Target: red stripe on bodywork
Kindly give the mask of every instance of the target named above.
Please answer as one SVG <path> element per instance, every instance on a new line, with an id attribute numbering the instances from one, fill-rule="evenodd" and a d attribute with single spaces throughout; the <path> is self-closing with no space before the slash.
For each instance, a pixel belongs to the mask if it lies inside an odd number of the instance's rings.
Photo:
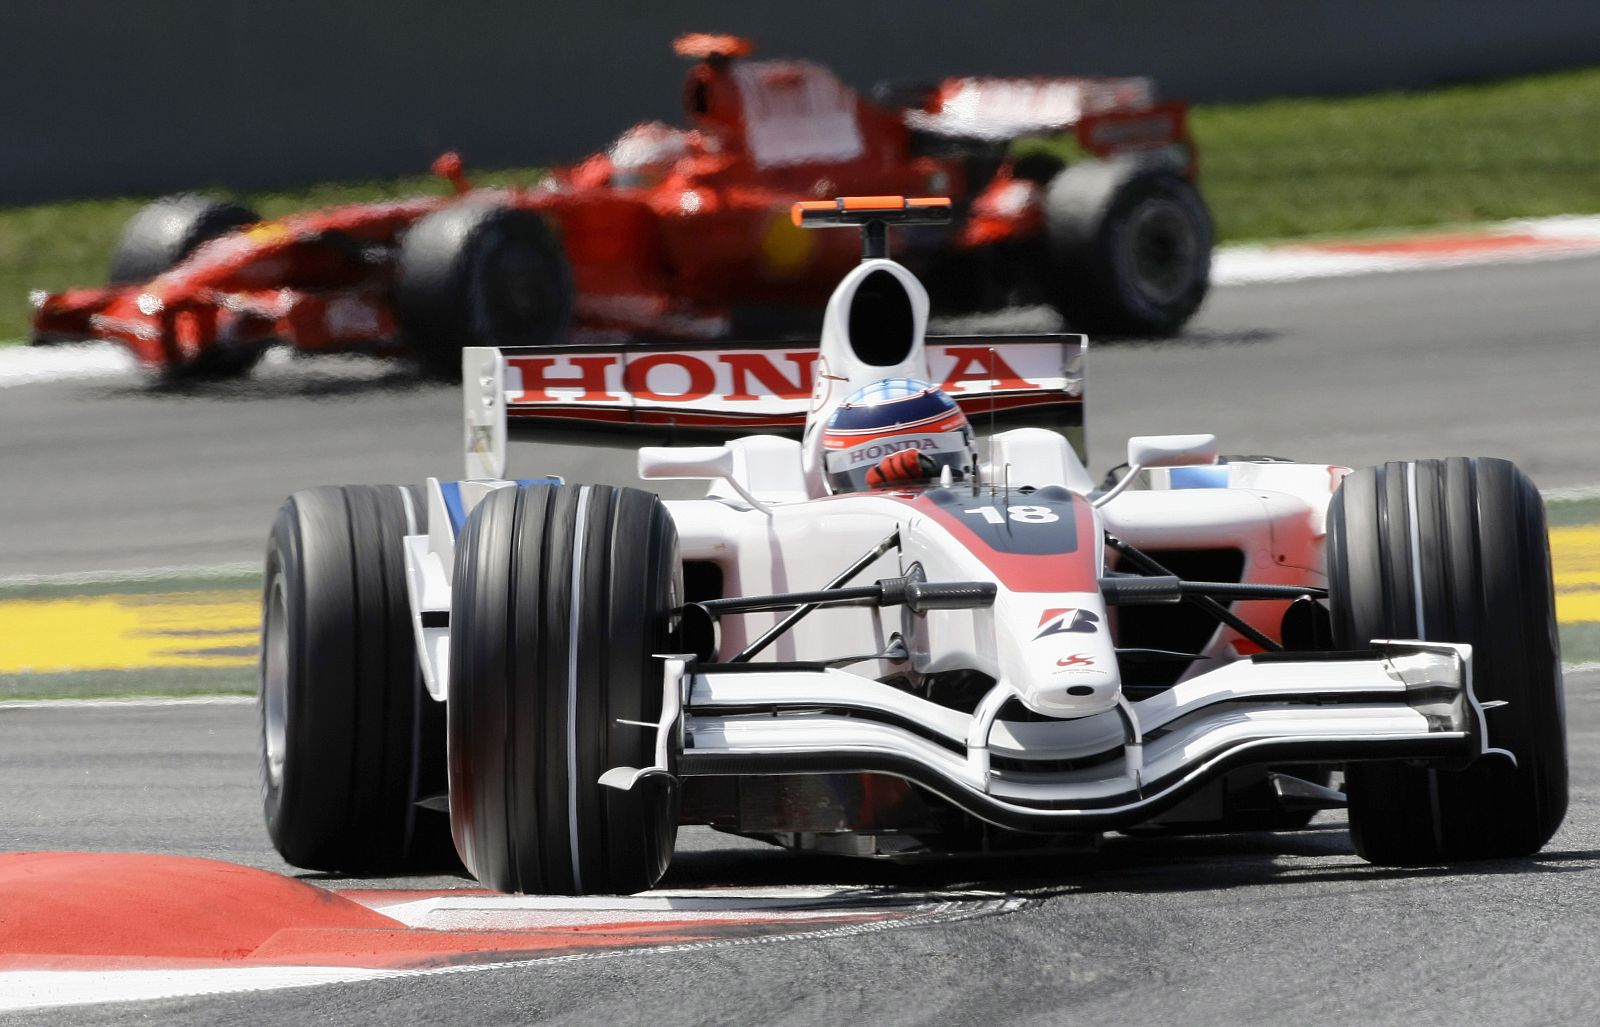
<path id="1" fill-rule="evenodd" d="M 1097 592 L 1099 588 L 1097 571 L 1101 542 L 1096 531 L 1093 510 L 1087 500 L 1074 493 L 1071 497 L 1073 524 L 1057 529 L 1075 531 L 1076 537 L 1072 551 L 1058 554 L 1026 554 L 1005 552 L 989 544 L 972 526 L 924 494 L 886 493 L 885 497 L 911 506 L 940 524 L 965 548 L 974 554 L 995 574 L 997 581 L 1010 591 L 1028 593 Z M 1009 502 L 1012 507 L 1027 505 L 1028 496 L 1014 494 Z M 1046 530 L 1044 525 L 1019 525 L 1016 530 Z M 1003 509 L 1005 504 L 996 496 L 995 507 Z"/>

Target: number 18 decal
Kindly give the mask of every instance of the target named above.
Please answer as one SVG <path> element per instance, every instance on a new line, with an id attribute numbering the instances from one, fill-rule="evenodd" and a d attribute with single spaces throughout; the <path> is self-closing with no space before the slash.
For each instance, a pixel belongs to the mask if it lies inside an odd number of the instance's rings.
<path id="1" fill-rule="evenodd" d="M 1048 507 L 1036 505 L 1019 505 L 1000 508 L 992 506 L 980 506 L 964 510 L 965 514 L 982 516 L 987 523 L 997 525 L 1004 524 L 1008 517 L 1013 522 L 1025 524 L 1041 524 L 1059 521 L 1059 516 Z"/>

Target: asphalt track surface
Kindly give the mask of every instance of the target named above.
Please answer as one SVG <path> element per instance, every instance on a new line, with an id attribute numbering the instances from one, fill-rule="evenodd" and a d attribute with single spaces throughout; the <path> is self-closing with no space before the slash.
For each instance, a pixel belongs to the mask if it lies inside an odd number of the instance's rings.
<path id="1" fill-rule="evenodd" d="M 1369 866 L 1352 854 L 1340 816 L 1328 814 L 1306 833 L 1182 838 L 1111 838 L 1097 856 L 901 868 L 801 857 L 701 831 L 692 834 L 664 884 L 677 887 L 784 883 L 865 884 L 892 889 L 987 889 L 1032 900 L 1008 915 L 846 937 L 636 954 L 429 978 L 21 1013 L 6 1022 L 48 1025 L 267 1023 L 495 1024 L 537 1022 L 668 1027 L 709 1023 L 936 1024 L 1449 1025 L 1585 1025 L 1600 1023 L 1600 931 L 1600 773 L 1600 674 L 1568 678 L 1574 802 L 1565 827 L 1538 858 L 1449 868 L 1387 869 Z M 221 858 L 284 872 L 260 826 L 251 706 L 0 710 L 0 746 L 7 772 L 0 794 L 0 849 L 153 850 Z M 375 887 L 449 884 L 449 881 L 354 882 Z"/>
<path id="2" fill-rule="evenodd" d="M 1217 289 L 1182 340 L 1091 349 L 1087 403 L 1092 472 L 1122 461 L 1128 435 L 1214 430 L 1225 452 L 1274 454 L 1357 466 L 1404 457 L 1492 454 L 1514 458 L 1545 488 L 1600 484 L 1600 411 L 1594 398 L 1600 375 L 1600 257 L 1371 275 Z M 67 381 L 0 389 L 0 576 L 257 561 L 276 506 L 294 489 L 321 484 L 416 481 L 461 474 L 459 402 L 454 388 L 415 385 L 404 373 L 375 362 L 323 359 L 270 368 L 239 385 L 153 393 L 137 379 Z M 512 471 L 635 485 L 630 451 L 517 446 Z"/>
<path id="3" fill-rule="evenodd" d="M 691 833 L 667 883 L 680 886 L 806 882 L 910 888 L 985 888 L 1033 900 L 1020 913 L 853 937 L 648 954 L 432 978 L 19 1014 L 4 1022 L 62 1024 L 269 1022 L 701 1024 L 785 1023 L 1592 1024 L 1599 1022 L 1600 889 L 1588 875 L 1600 868 L 1600 675 L 1568 677 L 1574 803 L 1565 828 L 1537 859 L 1400 871 L 1370 867 L 1354 856 L 1337 815 L 1298 835 L 1110 839 L 1099 856 L 899 869 L 796 856 L 705 833 Z M 1360 464 L 1391 458 L 1466 453 L 1514 457 L 1546 488 L 1600 483 L 1593 388 L 1600 379 L 1600 259 L 1523 264 L 1220 289 L 1183 341 L 1102 347 L 1091 354 L 1090 425 L 1093 470 L 1118 462 L 1123 439 L 1134 432 L 1217 430 L 1225 449 Z M 237 388 L 152 396 L 135 382 L 66 382 L 0 391 L 0 575 L 254 560 L 280 497 L 305 485 L 457 474 L 456 394 L 365 366 L 306 363 Z M 0 849 L 140 850 L 207 856 L 283 871 L 260 826 L 249 706 L 0 710 Z M 520 469 L 627 481 L 627 454 L 552 449 Z"/>

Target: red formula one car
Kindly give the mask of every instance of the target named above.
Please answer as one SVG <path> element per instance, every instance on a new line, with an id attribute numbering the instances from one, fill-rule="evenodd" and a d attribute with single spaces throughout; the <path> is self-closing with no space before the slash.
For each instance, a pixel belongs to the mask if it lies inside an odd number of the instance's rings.
<path id="1" fill-rule="evenodd" d="M 454 154 L 434 163 L 456 195 L 344 206 L 264 222 L 242 206 L 193 195 L 157 200 L 131 219 L 111 264 L 111 286 L 33 294 L 35 343 L 114 338 L 169 376 L 243 373 L 275 342 L 304 351 L 358 350 L 411 355 L 438 375 L 459 374 L 461 346 L 539 345 L 577 339 L 708 338 L 815 328 L 830 288 L 858 256 L 851 242 L 800 231 L 788 219 L 792 202 L 843 193 L 944 194 L 956 199 L 952 224 L 908 232 L 900 251 L 929 283 L 936 309 L 955 313 L 1021 302 L 1049 302 L 1081 332 L 1151 335 L 1174 334 L 1197 309 L 1207 290 L 1212 229 L 1194 182 L 1195 158 L 1181 103 L 1156 103 L 1147 78 L 952 78 L 933 85 L 879 87 L 868 100 L 819 65 L 797 60 L 750 61 L 751 43 L 740 38 L 696 34 L 677 39 L 677 53 L 697 60 L 685 83 L 688 131 L 653 122 L 634 126 L 610 148 L 527 189 L 471 190 Z M 1069 164 L 1047 148 L 1018 154 L 1016 140 L 1074 134 L 1084 158 Z"/>

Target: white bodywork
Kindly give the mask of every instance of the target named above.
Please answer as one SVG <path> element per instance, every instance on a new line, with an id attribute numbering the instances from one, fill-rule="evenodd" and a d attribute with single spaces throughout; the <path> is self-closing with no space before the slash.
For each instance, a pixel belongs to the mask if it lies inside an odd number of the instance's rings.
<path id="1" fill-rule="evenodd" d="M 862 554 L 880 553 L 852 579 L 859 584 L 917 573 L 929 582 L 993 582 L 993 605 L 912 613 L 906 606 L 817 608 L 753 658 L 772 672 L 725 672 L 723 665 L 787 615 L 774 611 L 723 616 L 715 654 L 667 660 L 656 767 L 613 769 L 603 782 L 625 789 L 646 773 L 704 774 L 879 771 L 904 775 L 982 818 L 1027 829 L 1073 830 L 1132 817 L 1259 753 L 1262 760 L 1299 752 L 1324 762 L 1378 741 L 1418 755 L 1485 752 L 1481 709 L 1471 695 L 1469 646 L 1383 641 L 1365 658 L 1252 661 L 1259 648 L 1231 627 L 1218 627 L 1172 688 L 1132 702 L 1118 673 L 1117 610 L 1106 605 L 1097 582 L 1108 573 L 1105 534 L 1145 551 L 1234 550 L 1243 556 L 1242 582 L 1322 586 L 1325 508 L 1345 468 L 1291 463 L 1216 463 L 1216 439 L 1206 435 L 1132 439 L 1127 487 L 1096 495 L 1091 477 L 1060 433 L 1019 427 L 982 439 L 980 475 L 943 489 L 827 496 L 821 484 L 817 425 L 852 390 L 886 376 L 929 377 L 925 294 L 913 276 L 892 261 L 871 259 L 843 280 L 827 311 L 803 441 L 755 434 L 710 447 L 639 450 L 640 477 L 708 479 L 704 499 L 668 502 L 683 562 L 715 565 L 727 598 L 822 589 Z M 514 485 L 504 475 L 508 396 L 530 395 L 526 380 L 510 381 L 501 351 L 468 349 L 464 361 L 467 473 L 486 480 L 428 484 L 430 533 L 406 539 L 406 568 L 425 680 L 435 699 L 447 698 L 451 571 L 459 522 L 489 490 Z M 865 277 L 882 272 L 892 275 L 909 294 L 914 334 L 903 358 L 887 365 L 864 362 L 848 332 L 850 304 Z M 941 706 L 896 683 L 956 672 L 980 675 L 993 684 L 971 713 Z M 599 387 L 541 388 L 539 402 L 612 408 L 631 403 L 624 354 L 602 400 Z M 1277 637 L 1289 599 L 1237 600 L 1231 609 L 1256 629 Z M 1111 753 L 1091 766 L 1040 773 L 995 773 L 990 756 L 1067 762 Z M 1049 557 L 998 551 L 980 539 L 1025 548 L 1046 535 L 1074 548 Z M 1000 716 L 1012 699 L 1043 719 L 1007 720 Z M 1045 565 L 1064 568 L 1058 584 L 1035 573 Z"/>

